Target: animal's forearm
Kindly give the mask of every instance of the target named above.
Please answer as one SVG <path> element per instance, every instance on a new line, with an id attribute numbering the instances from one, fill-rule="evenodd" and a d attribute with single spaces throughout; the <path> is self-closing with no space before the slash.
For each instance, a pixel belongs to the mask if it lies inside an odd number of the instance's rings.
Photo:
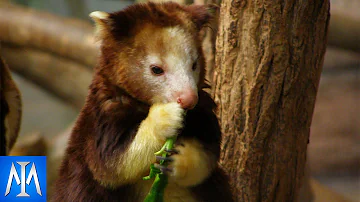
<path id="1" fill-rule="evenodd" d="M 140 125 L 137 133 L 126 151 L 118 160 L 117 172 L 120 177 L 121 183 L 133 182 L 135 180 L 142 179 L 148 170 L 151 163 L 154 163 L 156 159 L 154 153 L 161 149 L 161 148 L 165 142 L 166 138 L 171 137 L 177 134 L 178 129 L 182 127 L 183 117 L 183 109 L 176 103 L 169 103 L 167 104 L 159 104 L 153 105 L 150 109 L 147 117 Z"/>
<path id="2" fill-rule="evenodd" d="M 135 137 L 125 153 L 122 156 L 119 160 L 117 168 L 117 172 L 120 177 L 122 183 L 126 183 L 135 181 L 141 179 L 146 171 L 149 169 L 149 165 L 155 161 L 155 157 L 154 153 L 160 149 L 164 143 L 164 141 L 156 137 L 156 129 L 154 121 L 151 117 L 147 117 L 141 124 Z"/>

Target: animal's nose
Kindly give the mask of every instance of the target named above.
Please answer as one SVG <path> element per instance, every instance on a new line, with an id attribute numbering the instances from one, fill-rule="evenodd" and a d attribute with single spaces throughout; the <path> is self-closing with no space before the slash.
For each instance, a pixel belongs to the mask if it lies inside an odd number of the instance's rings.
<path id="1" fill-rule="evenodd" d="M 177 101 L 181 106 L 184 109 L 193 109 L 196 105 L 198 101 L 198 96 L 197 92 L 191 89 L 187 89 L 177 94 Z"/>

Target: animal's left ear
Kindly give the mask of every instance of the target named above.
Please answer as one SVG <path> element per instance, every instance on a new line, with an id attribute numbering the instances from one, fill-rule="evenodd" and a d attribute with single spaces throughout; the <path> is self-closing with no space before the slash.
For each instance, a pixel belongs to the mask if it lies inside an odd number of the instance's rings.
<path id="1" fill-rule="evenodd" d="M 198 29 L 199 30 L 213 18 L 215 17 L 220 7 L 214 4 L 202 5 L 197 5 L 193 4 L 193 5 L 186 6 L 185 9 L 191 16 L 193 21 Z"/>
<path id="2" fill-rule="evenodd" d="M 88 15 L 92 18 L 95 23 L 96 28 L 95 33 L 95 37 L 98 41 L 99 40 L 102 38 L 104 38 L 108 31 L 110 22 L 109 15 L 110 17 L 109 13 L 104 12 L 100 11 L 95 11 L 89 14 L 91 15 Z"/>

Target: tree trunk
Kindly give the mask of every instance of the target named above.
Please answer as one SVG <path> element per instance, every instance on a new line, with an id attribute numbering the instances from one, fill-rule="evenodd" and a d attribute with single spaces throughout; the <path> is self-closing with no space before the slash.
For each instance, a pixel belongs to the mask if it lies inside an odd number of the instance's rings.
<path id="1" fill-rule="evenodd" d="M 223 133 L 222 158 L 221 163 L 230 175 L 235 192 L 238 201 L 296 201 L 304 172 L 306 153 L 310 130 L 310 126 L 326 47 L 327 30 L 329 22 L 329 0 L 303 1 L 287 0 L 275 1 L 271 0 L 255 1 L 236 1 L 224 0 L 221 6 L 218 35 L 216 45 L 216 61 L 214 73 L 213 95 L 218 105 L 218 114 Z"/>
<path id="2" fill-rule="evenodd" d="M 209 23 L 208 28 L 204 30 L 204 37 L 202 45 L 204 54 L 205 54 L 206 70 L 205 80 L 209 81 L 210 86 L 213 83 L 214 73 L 215 58 L 216 46 L 215 48 L 216 37 L 218 29 L 219 9 L 214 13 L 214 19 Z M 221 0 L 195 0 L 195 3 L 200 4 L 214 4 L 220 6 L 221 2 Z"/>

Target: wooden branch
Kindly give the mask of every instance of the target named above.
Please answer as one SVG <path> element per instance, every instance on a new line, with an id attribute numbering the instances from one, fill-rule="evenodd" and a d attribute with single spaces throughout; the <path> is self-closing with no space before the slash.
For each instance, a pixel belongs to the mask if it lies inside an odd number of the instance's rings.
<path id="1" fill-rule="evenodd" d="M 228 172 L 237 196 L 237 201 L 262 201 L 271 202 L 296 201 L 304 172 L 307 145 L 309 137 L 309 132 L 326 46 L 327 29 L 329 20 L 329 0 L 306 1 L 284 0 L 279 1 L 265 0 L 259 4 L 255 1 L 243 1 L 235 2 L 227 0 L 222 2 L 216 48 L 216 61 L 214 87 L 214 96 L 218 106 L 218 113 L 223 134 L 222 157 L 221 163 Z"/>
<path id="2" fill-rule="evenodd" d="M 320 183 L 320 182 L 313 178 L 310 178 L 309 181 L 310 187 L 313 191 L 314 195 L 314 202 L 353 202 L 342 195 L 338 193 L 329 187 L 326 186 Z M 299 202 L 303 202 L 303 201 L 299 201 Z M 304 202 L 308 202 L 306 201 L 304 201 Z"/>
<path id="3" fill-rule="evenodd" d="M 90 23 L 68 18 L 61 17 L 47 13 L 6 3 L 0 3 L 0 41 L 6 42 L 22 46 L 26 46 L 40 49 L 44 51 L 48 51 L 75 60 L 92 68 L 96 62 L 98 48 L 93 38 L 92 27 Z"/>
<path id="4" fill-rule="evenodd" d="M 342 49 L 331 47 L 328 46 L 326 52 L 324 62 L 324 68 L 323 73 L 337 72 L 337 74 L 341 75 L 343 71 L 347 71 L 350 69 L 356 70 L 360 65 L 360 52 L 353 52 Z"/>
<path id="5" fill-rule="evenodd" d="M 329 29 L 329 45 L 331 45 L 335 46 L 339 48 L 345 49 L 353 51 L 360 52 L 360 20 L 347 16 L 342 13 L 334 11 L 331 12 L 331 17 Z"/>
<path id="6" fill-rule="evenodd" d="M 35 49 L 12 46 L 8 44 L 3 44 L 0 49 L 0 53 L 5 59 L 9 65 L 10 69 L 39 85 L 43 88 L 53 93 L 69 103 L 79 108 L 83 106 L 87 94 L 87 90 L 92 78 L 92 72 L 86 67 L 73 61 L 44 52 Z"/>
<path id="7" fill-rule="evenodd" d="M 322 73 L 322 76 L 316 101 L 314 113 L 312 121 L 310 143 L 308 149 L 308 162 L 310 163 L 312 174 L 317 175 L 329 175 L 334 174 L 338 175 L 342 173 L 355 176 L 359 174 L 360 150 L 359 144 L 360 138 L 360 107 L 358 107 L 360 98 L 360 88 L 359 70 L 350 70 L 331 73 Z"/>
<path id="8" fill-rule="evenodd" d="M 20 136 L 14 146 L 11 150 L 9 154 L 9 156 L 42 156 L 47 155 L 49 149 L 47 145 L 48 145 L 44 136 L 39 132 L 33 132 L 33 133 Z"/>
<path id="9" fill-rule="evenodd" d="M 327 187 L 319 182 L 315 179 L 310 176 L 310 172 L 309 163 L 307 162 L 306 164 L 305 173 L 300 191 L 297 202 L 346 202 L 350 202 L 350 201 L 340 194 L 328 187 Z"/>

